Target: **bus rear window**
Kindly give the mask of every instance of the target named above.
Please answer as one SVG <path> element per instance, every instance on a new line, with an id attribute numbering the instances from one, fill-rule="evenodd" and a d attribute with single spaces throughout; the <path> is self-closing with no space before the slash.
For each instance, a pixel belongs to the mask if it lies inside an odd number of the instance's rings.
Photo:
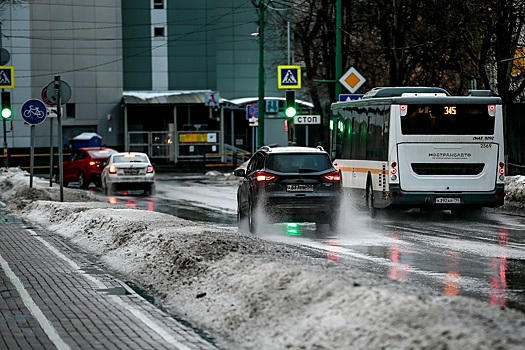
<path id="1" fill-rule="evenodd" d="M 401 117 L 401 132 L 405 135 L 493 135 L 495 126 L 495 118 L 489 115 L 487 105 L 440 105 L 407 105 L 407 114 Z"/>

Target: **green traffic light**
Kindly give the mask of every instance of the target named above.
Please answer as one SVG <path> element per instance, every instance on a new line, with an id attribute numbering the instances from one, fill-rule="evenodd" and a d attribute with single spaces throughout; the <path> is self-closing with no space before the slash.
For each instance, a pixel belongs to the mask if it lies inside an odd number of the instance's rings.
<path id="1" fill-rule="evenodd" d="M 295 116 L 297 112 L 295 107 L 287 107 L 285 111 L 285 115 L 290 118 Z"/>
<path id="2" fill-rule="evenodd" d="M 11 117 L 12 113 L 10 109 L 6 108 L 4 108 L 3 110 L 2 108 L 1 114 L 4 119 L 7 119 Z"/>
<path id="3" fill-rule="evenodd" d="M 1 108 L 2 106 L 1 112 L 1 116 L 6 120 L 11 119 L 12 117 L 11 102 L 11 93 L 7 91 L 3 91 L 0 93 L 1 99 Z"/>

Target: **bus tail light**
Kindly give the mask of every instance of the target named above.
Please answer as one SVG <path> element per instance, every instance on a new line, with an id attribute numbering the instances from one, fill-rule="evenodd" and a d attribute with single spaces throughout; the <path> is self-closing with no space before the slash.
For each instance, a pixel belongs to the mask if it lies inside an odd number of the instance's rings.
<path id="1" fill-rule="evenodd" d="M 505 163 L 503 162 L 499 162 L 499 171 L 498 169 L 499 175 L 499 179 L 503 181 L 504 180 L 505 170 Z"/>
<path id="2" fill-rule="evenodd" d="M 271 174 L 267 173 L 262 171 L 263 172 L 259 172 L 255 173 L 255 177 L 257 182 L 266 182 L 274 180 L 278 176 Z"/>
<path id="3" fill-rule="evenodd" d="M 496 112 L 496 105 L 488 105 L 488 114 L 493 117 L 495 116 Z"/>
<path id="4" fill-rule="evenodd" d="M 397 162 L 393 161 L 390 166 L 391 180 L 393 181 L 397 180 L 397 173 L 398 171 L 397 166 Z"/>
<path id="5" fill-rule="evenodd" d="M 402 116 L 406 116 L 407 112 L 407 105 L 400 105 L 400 115 Z"/>

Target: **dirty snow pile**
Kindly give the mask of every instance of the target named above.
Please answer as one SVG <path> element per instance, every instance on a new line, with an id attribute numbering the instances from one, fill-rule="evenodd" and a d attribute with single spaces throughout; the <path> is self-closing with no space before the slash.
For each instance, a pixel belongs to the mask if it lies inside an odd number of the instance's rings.
<path id="1" fill-rule="evenodd" d="M 84 191 L 65 188 L 65 202 L 58 202 L 58 187 L 50 188 L 41 178 L 29 189 L 29 174 L 17 169 L 1 169 L 0 174 L 0 189 L 3 201 L 8 204 L 4 210 L 40 225 L 99 257 L 100 262 L 123 278 L 141 286 L 160 299 L 166 309 L 212 334 L 220 347 L 227 349 L 423 349 L 522 349 L 525 342 L 525 314 L 514 310 L 489 307 L 485 303 L 464 297 L 448 297 L 376 277 L 348 266 L 325 259 L 310 258 L 297 248 L 264 240 L 229 229 L 203 225 L 168 215 L 97 202 Z M 523 198 L 525 178 L 508 178 L 514 200 Z"/>

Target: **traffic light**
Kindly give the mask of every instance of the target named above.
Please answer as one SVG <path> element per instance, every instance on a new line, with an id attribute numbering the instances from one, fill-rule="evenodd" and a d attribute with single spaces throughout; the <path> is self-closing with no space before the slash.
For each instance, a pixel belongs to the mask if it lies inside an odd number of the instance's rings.
<path id="1" fill-rule="evenodd" d="M 10 92 L 2 91 L 1 94 L 2 104 L 1 115 L 4 120 L 10 120 L 12 119 L 11 100 L 11 96 Z"/>
<path id="2" fill-rule="evenodd" d="M 295 91 L 293 90 L 286 90 L 286 98 L 285 111 L 285 115 L 290 118 L 294 117 L 297 113 L 295 99 Z"/>

